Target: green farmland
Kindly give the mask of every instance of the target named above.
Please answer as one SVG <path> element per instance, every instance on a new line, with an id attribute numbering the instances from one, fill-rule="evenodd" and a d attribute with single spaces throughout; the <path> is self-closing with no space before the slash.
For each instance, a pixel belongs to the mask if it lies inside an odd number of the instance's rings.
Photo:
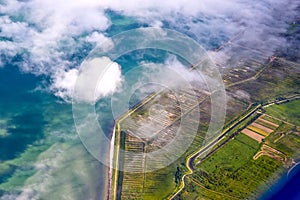
<path id="1" fill-rule="evenodd" d="M 300 145 L 300 128 L 291 122 L 297 122 L 297 118 L 300 110 L 294 109 L 300 106 L 300 100 L 293 100 L 293 101 L 278 105 L 276 104 L 266 107 L 264 113 L 253 122 L 259 123 L 264 126 L 274 130 L 260 143 L 244 134 L 240 133 L 216 150 L 209 156 L 203 160 L 196 159 L 195 168 L 193 174 L 188 176 L 185 181 L 186 184 L 184 188 L 176 198 L 177 199 L 237 199 L 256 199 L 273 183 L 286 173 L 290 166 L 281 160 L 271 154 L 266 154 L 262 147 L 267 144 L 273 152 L 279 151 L 289 160 L 296 160 L 300 158 L 300 153 L 299 149 Z M 263 153 L 254 159 L 254 155 L 258 155 L 258 152 Z M 247 128 L 252 127 L 251 123 Z M 258 128 L 257 133 L 261 133 Z"/>
<path id="2" fill-rule="evenodd" d="M 276 105 L 266 108 L 266 113 L 272 116 L 288 122 L 297 126 L 300 126 L 300 100 L 295 100 L 287 103 Z"/>

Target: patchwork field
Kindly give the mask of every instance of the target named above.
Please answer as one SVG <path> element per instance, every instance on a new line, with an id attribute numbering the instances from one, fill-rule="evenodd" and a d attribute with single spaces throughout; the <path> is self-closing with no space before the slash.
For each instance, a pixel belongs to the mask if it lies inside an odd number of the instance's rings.
<path id="1" fill-rule="evenodd" d="M 242 132 L 242 133 L 261 143 L 265 137 L 269 136 L 269 134 L 273 132 L 279 125 L 262 118 L 263 117 L 260 117 L 257 119 L 240 132 Z M 267 126 L 266 126 L 263 124 L 267 124 Z M 274 128 L 269 128 L 272 126 Z"/>
<path id="2" fill-rule="evenodd" d="M 217 63 L 222 72 L 227 94 L 227 101 L 225 129 L 243 118 L 245 112 L 258 105 L 269 105 L 253 116 L 241 121 L 238 127 L 234 127 L 224 137 L 207 158 L 203 157 L 195 160 L 196 166 L 193 174 L 185 178 L 186 187 L 174 198 L 188 199 L 201 197 L 211 199 L 228 199 L 252 197 L 256 197 L 266 188 L 269 183 L 274 182 L 283 172 L 288 167 L 293 163 L 293 159 L 300 157 L 299 114 L 300 107 L 297 100 L 291 101 L 289 105 L 284 100 L 292 96 L 296 96 L 300 90 L 300 70 L 296 65 L 281 58 L 275 57 L 268 57 L 261 52 L 253 51 L 252 59 L 240 59 L 239 66 L 229 67 L 231 63 Z M 187 156 L 204 146 L 210 138 L 206 133 L 211 119 L 211 103 L 207 89 L 195 91 L 181 89 L 178 97 L 170 92 L 161 93 L 142 107 L 137 109 L 124 119 L 121 125 L 121 129 L 125 134 L 125 149 L 134 152 L 153 152 L 165 146 L 175 137 L 178 126 L 178 122 L 184 116 L 187 120 L 183 134 L 190 134 L 196 130 L 188 128 L 199 124 L 195 138 L 183 155 L 170 165 L 156 172 L 137 174 L 133 175 L 126 172 L 119 177 L 119 197 L 123 199 L 167 199 L 181 189 L 182 175 L 188 171 L 186 161 Z M 129 167 L 133 169 L 147 169 L 148 164 L 153 164 L 154 160 L 140 157 L 140 162 L 131 161 L 131 157 L 124 155 L 124 162 L 130 162 Z M 230 43 L 223 48 L 235 48 L 243 51 L 244 47 Z M 276 100 L 285 102 L 279 105 L 271 104 Z M 199 111 L 195 111 L 199 105 L 200 117 L 195 117 Z M 156 164 L 164 164 L 164 160 L 158 160 Z"/>
<path id="3" fill-rule="evenodd" d="M 179 186 L 181 177 L 185 170 L 184 162 L 187 154 L 202 146 L 207 128 L 206 122 L 210 120 L 210 110 L 201 109 L 201 121 L 199 130 L 199 103 L 204 102 L 209 93 L 204 90 L 198 92 L 186 90 L 178 90 L 176 94 L 169 91 L 163 91 L 150 97 L 147 102 L 137 106 L 135 111 L 130 113 L 120 121 L 120 125 L 121 145 L 125 151 L 130 153 L 120 153 L 119 157 L 120 167 L 126 171 L 118 173 L 117 189 L 116 199 L 157 199 L 166 198 L 172 194 Z M 162 148 L 175 137 L 182 144 L 186 143 L 179 135 L 186 136 L 190 135 L 192 144 L 196 148 L 190 148 L 182 155 L 174 155 L 178 158 L 170 165 L 166 163 L 164 156 L 151 158 L 147 153 L 154 152 Z M 166 166 L 151 173 L 151 167 L 157 164 Z M 195 138 L 192 134 L 196 133 Z"/>
<path id="4" fill-rule="evenodd" d="M 222 167 L 215 170 L 213 174 L 208 174 L 203 171 L 199 168 L 195 171 L 193 175 L 188 177 L 186 183 L 187 184 L 184 190 L 178 195 L 177 199 L 207 199 L 222 200 L 226 199 L 230 200 L 235 199 L 245 199 L 246 197 L 249 199 L 256 199 L 257 195 L 264 190 L 267 189 L 272 182 L 281 176 L 282 172 L 278 173 L 274 177 L 273 174 L 279 170 L 277 169 L 282 169 L 282 164 L 279 162 L 266 156 L 262 156 L 256 160 L 250 160 L 235 171 L 233 172 L 229 172 Z M 271 179 L 268 177 L 272 177 Z"/>
<path id="5" fill-rule="evenodd" d="M 242 130 L 242 133 L 259 142 L 260 143 L 262 142 L 265 137 L 261 135 L 256 132 L 253 131 L 246 128 Z"/>
<path id="6" fill-rule="evenodd" d="M 295 100 L 288 103 L 276 105 L 266 108 L 266 114 L 270 115 L 274 118 L 279 118 L 277 119 L 283 120 L 292 124 L 297 125 L 295 126 L 300 126 L 300 105 L 299 100 Z"/>
<path id="7" fill-rule="evenodd" d="M 264 117 L 261 117 L 257 119 L 256 122 L 260 124 L 273 130 L 277 128 L 279 125 L 268 120 L 264 119 L 262 118 Z"/>
<path id="8" fill-rule="evenodd" d="M 300 151 L 299 153 L 300 145 L 300 130 L 299 121 L 300 109 L 298 109 L 300 106 L 300 100 L 295 100 L 284 104 L 276 105 L 271 106 L 266 108 L 266 113 L 269 115 L 264 115 L 263 117 L 269 120 L 270 119 L 276 123 L 281 125 L 277 128 L 275 133 L 270 135 L 266 140 L 266 144 L 282 152 L 286 155 L 296 160 L 296 159 L 300 158 Z M 272 113 L 275 116 L 271 116 Z"/>
<path id="9" fill-rule="evenodd" d="M 300 127 L 289 123 L 296 120 L 297 112 L 294 112 L 293 117 L 290 115 L 290 122 L 283 121 L 288 114 L 279 115 L 273 116 L 261 113 L 260 116 L 250 123 L 236 136 L 204 160 L 195 165 L 194 173 L 186 178 L 186 186 L 176 199 L 195 199 L 199 198 L 206 199 L 257 199 L 265 189 L 269 188 L 269 185 L 274 182 L 285 173 L 291 167 L 296 163 L 293 161 L 300 158 Z M 276 104 L 266 107 L 266 113 L 271 113 L 280 110 L 284 110 L 288 112 L 287 108 L 291 108 L 291 104 L 296 107 L 300 105 L 300 100 L 293 100 L 293 101 L 278 105 Z M 264 135 L 261 134 L 263 131 Z"/>

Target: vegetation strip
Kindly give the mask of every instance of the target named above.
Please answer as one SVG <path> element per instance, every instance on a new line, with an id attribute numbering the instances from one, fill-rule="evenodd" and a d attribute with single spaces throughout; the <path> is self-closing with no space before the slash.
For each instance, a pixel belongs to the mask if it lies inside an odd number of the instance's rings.
<path id="1" fill-rule="evenodd" d="M 200 149 L 194 153 L 189 156 L 188 157 L 186 161 L 186 166 L 188 169 L 188 173 L 184 174 L 182 177 L 181 182 L 181 186 L 179 189 L 170 199 L 174 199 L 183 189 L 185 186 L 184 180 L 186 176 L 193 174 L 193 168 L 192 163 L 191 161 L 210 150 L 212 148 L 220 141 L 225 137 L 228 132 L 229 132 L 243 121 L 253 114 L 255 112 L 260 108 L 261 108 L 261 105 L 259 105 L 254 108 L 254 109 L 249 111 L 245 116 L 240 119 L 239 119 L 234 123 L 223 131 L 220 135 L 220 136 L 213 140 L 205 146 Z"/>
<path id="2" fill-rule="evenodd" d="M 181 183 L 181 185 L 179 189 L 175 194 L 170 197 L 170 199 L 174 199 L 183 189 L 185 186 L 185 181 L 184 181 L 187 176 L 193 174 L 194 171 L 193 168 L 191 160 L 193 160 L 201 154 L 203 154 L 209 150 L 217 144 L 221 139 L 225 137 L 228 132 L 238 125 L 243 121 L 249 117 L 255 112 L 259 109 L 263 107 L 264 108 L 270 106 L 268 105 L 273 105 L 278 102 L 278 100 L 273 101 L 275 102 L 271 102 L 263 106 L 259 104 L 258 106 L 257 106 L 247 114 L 243 117 L 240 119 L 239 119 L 222 132 L 221 136 L 218 137 L 214 140 L 208 144 L 189 156 L 188 157 L 186 161 L 186 167 L 188 168 L 188 172 L 182 176 Z M 291 100 L 295 100 L 299 99 L 300 96 L 299 95 L 295 95 L 297 96 L 290 97 L 283 101 L 279 101 L 281 103 L 286 103 L 290 101 Z M 284 121 L 284 122 L 291 125 L 294 125 L 289 123 Z M 276 118 L 277 120 L 281 121 L 283 121 L 277 118 Z M 268 116 L 271 117 L 273 116 Z"/>
<path id="3" fill-rule="evenodd" d="M 238 200 L 241 199 L 233 196 L 232 196 L 222 193 L 218 192 L 214 190 L 209 189 L 204 186 L 198 182 L 194 179 L 189 177 L 186 177 L 197 185 L 204 189 L 209 191 L 213 193 L 219 194 L 219 195 L 228 197 L 232 199 L 236 199 Z"/>

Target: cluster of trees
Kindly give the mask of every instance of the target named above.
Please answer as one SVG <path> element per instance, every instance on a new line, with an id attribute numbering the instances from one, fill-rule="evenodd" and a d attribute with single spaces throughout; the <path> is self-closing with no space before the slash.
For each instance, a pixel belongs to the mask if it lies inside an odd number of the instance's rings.
<path id="1" fill-rule="evenodd" d="M 177 169 L 175 173 L 175 183 L 178 184 L 179 184 L 180 180 L 182 177 L 182 169 L 179 167 L 177 167 Z"/>

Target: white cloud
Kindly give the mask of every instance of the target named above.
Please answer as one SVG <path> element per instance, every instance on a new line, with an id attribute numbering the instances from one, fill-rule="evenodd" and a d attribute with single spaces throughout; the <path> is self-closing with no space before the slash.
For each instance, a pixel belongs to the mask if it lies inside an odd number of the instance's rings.
<path id="1" fill-rule="evenodd" d="M 102 75 L 98 83 L 96 88 L 95 95 L 96 99 L 98 99 L 102 96 L 106 96 L 115 92 L 120 86 L 122 79 L 121 74 L 121 70 L 119 65 L 115 62 L 111 62 L 110 60 L 106 61 L 107 60 L 103 61 L 103 59 L 109 59 L 107 58 L 102 58 L 102 60 L 98 59 L 94 61 L 96 63 L 94 64 L 100 65 L 103 63 L 110 62 L 110 64 L 107 69 L 103 70 Z"/>
<path id="2" fill-rule="evenodd" d="M 180 87 L 185 88 L 183 87 L 190 88 L 193 81 L 202 82 L 204 81 L 201 73 L 195 70 L 191 71 L 187 66 L 184 66 L 181 62 L 177 60 L 176 56 L 172 55 L 169 55 L 164 63 L 157 64 L 157 63 L 146 62 L 142 62 L 141 65 L 143 67 L 142 74 L 135 74 L 135 77 L 138 77 L 138 79 L 133 87 L 134 88 L 138 88 L 143 85 L 150 83 L 156 84 L 163 88 L 174 89 Z M 134 70 L 132 73 L 136 73 Z M 133 76 L 132 74 L 129 76 Z"/>
<path id="3" fill-rule="evenodd" d="M 111 9 L 136 18 L 141 22 L 157 27 L 166 27 L 176 29 L 193 37 L 204 46 L 211 48 L 232 37 L 242 30 L 247 30 L 236 42 L 240 45 L 259 50 L 270 56 L 279 47 L 286 44 L 286 40 L 282 36 L 287 27 L 287 23 L 296 12 L 297 1 L 273 0 L 258 0 L 252 1 L 234 0 L 230 1 L 214 0 L 194 0 L 176 1 L 168 0 L 164 1 L 158 0 L 129 0 L 125 2 L 120 0 L 78 0 L 74 1 L 68 0 L 64 1 L 54 0 L 33 0 L 27 1 L 7 0 L 0 3 L 0 36 L 8 39 L 0 42 L 0 54 L 5 55 L 0 62 L 5 62 L 16 55 L 21 55 L 24 61 L 17 63 L 23 71 L 39 75 L 43 74 L 50 77 L 57 87 L 56 94 L 61 97 L 69 94 L 57 92 L 58 91 L 70 91 L 70 89 L 61 90 L 57 80 L 64 81 L 69 76 L 75 76 L 75 67 L 79 66 L 81 61 L 75 54 L 82 53 L 80 48 L 86 43 L 97 45 L 107 41 L 107 48 L 112 48 L 112 43 L 107 37 L 105 32 L 111 23 L 105 14 L 105 9 Z M 222 50 L 214 56 L 221 58 L 231 57 L 234 52 L 226 52 Z"/>
<path id="4" fill-rule="evenodd" d="M 133 16 L 139 18 L 141 22 L 150 24 L 156 26 L 161 26 L 160 22 L 167 22 L 169 27 L 187 33 L 197 39 L 200 43 L 206 47 L 211 47 L 214 42 L 219 44 L 223 41 L 232 37 L 242 30 L 246 31 L 241 40 L 245 46 L 265 51 L 271 55 L 278 47 L 287 44 L 281 35 L 287 30 L 288 23 L 292 16 L 296 16 L 298 3 L 294 1 L 290 1 L 280 0 L 276 1 L 272 0 L 258 0 L 252 1 L 234 0 L 230 1 L 216 0 L 194 0 L 176 1 L 168 0 L 164 1 L 156 0 L 147 1 L 137 0 L 129 0 L 125 3 L 121 0 L 112 1 L 105 0 L 100 3 L 105 7 L 120 11 L 127 15 Z"/>
<path id="5" fill-rule="evenodd" d="M 120 67 L 116 62 L 112 62 L 109 58 L 105 57 L 97 58 L 90 60 L 85 61 L 81 66 L 80 71 L 77 69 L 72 69 L 67 71 L 63 71 L 57 74 L 52 85 L 52 89 L 56 95 L 66 100 L 70 101 L 73 97 L 75 101 L 82 101 L 90 103 L 94 103 L 96 101 L 100 98 L 111 94 L 115 92 L 120 86 L 122 79 L 121 71 Z M 73 93 L 75 88 L 75 94 Z"/>
<path id="6" fill-rule="evenodd" d="M 91 31 L 103 31 L 109 27 L 109 21 L 104 14 L 104 12 L 97 1 L 65 1 L 35 0 L 23 2 L 12 0 L 0 5 L 0 12 L 4 14 L 0 18 L 0 37 L 5 37 L 11 41 L 4 42 L 4 46 L 1 45 L 0 50 L 6 57 L 10 58 L 17 54 L 21 54 L 24 60 L 19 66 L 22 70 L 40 75 L 40 74 L 53 75 L 59 70 L 65 70 L 77 64 L 67 59 L 67 56 L 76 50 L 84 40 L 73 40 L 84 34 L 89 35 Z M 5 48 L 12 43 L 15 48 Z M 97 39 L 105 40 L 105 37 L 99 38 Z"/>
<path id="7" fill-rule="evenodd" d="M 57 73 L 57 75 L 54 80 L 54 82 L 52 85 L 52 90 L 56 91 L 55 94 L 55 95 L 60 97 L 64 99 L 69 99 L 69 101 L 72 97 L 74 88 L 78 75 L 78 70 L 76 69 L 72 69 L 68 71 L 62 71 L 61 73 Z"/>
<path id="8" fill-rule="evenodd" d="M 99 180 L 104 180 L 105 176 L 104 174 L 94 172 L 102 169 L 99 162 L 91 158 L 90 156 L 80 143 L 70 144 L 60 144 L 58 143 L 53 145 L 48 149 L 38 156 L 35 166 L 36 171 L 34 175 L 29 178 L 25 182 L 25 186 L 18 188 L 20 192 L 12 194 L 6 194 L 0 197 L 1 200 L 21 200 L 54 199 L 70 199 L 75 200 L 90 199 L 94 199 L 97 194 L 101 195 L 102 190 L 99 186 Z"/>
<path id="9" fill-rule="evenodd" d="M 109 27 L 110 23 L 106 16 L 98 1 L 90 0 L 68 1 L 34 0 L 23 2 L 12 0 L 6 2 L 0 3 L 0 13 L 4 13 L 0 18 L 0 36 L 8 39 L 0 42 L 0 54 L 5 55 L 5 59 L 8 61 L 17 55 L 22 55 L 22 61 L 18 63 L 21 70 L 38 75 L 44 74 L 51 78 L 53 83 L 50 88 L 58 96 L 69 100 L 78 71 L 75 67 L 81 64 L 75 60 L 71 60 L 69 56 L 76 53 L 82 47 L 84 43 L 90 43 L 94 45 L 98 45 L 105 42 L 107 49 L 113 46 L 111 41 L 101 33 Z M 4 62 L 1 57 L 1 62 Z"/>
<path id="10" fill-rule="evenodd" d="M 112 40 L 109 38 L 108 38 L 101 33 L 97 32 L 93 32 L 93 33 L 86 37 L 85 40 L 86 41 L 90 43 L 93 43 L 102 48 L 105 48 L 101 50 L 106 51 L 107 51 L 111 49 L 114 45 Z"/>

